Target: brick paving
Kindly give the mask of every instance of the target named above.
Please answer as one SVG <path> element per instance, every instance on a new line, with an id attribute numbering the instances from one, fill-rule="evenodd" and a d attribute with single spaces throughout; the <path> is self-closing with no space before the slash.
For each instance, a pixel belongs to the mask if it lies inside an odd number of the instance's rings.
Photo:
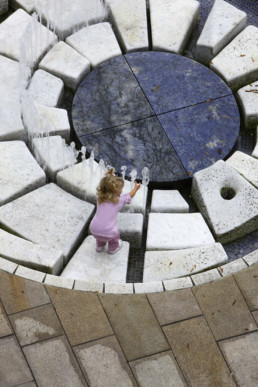
<path id="1" fill-rule="evenodd" d="M 140 386 L 144 387 L 217 386 L 258 386 L 258 263 L 237 273 L 215 281 L 190 288 L 161 293 L 132 295 L 101 294 L 51 287 L 0 271 L 0 387 L 19 386 L 68 387 L 85 386 L 113 387 Z"/>

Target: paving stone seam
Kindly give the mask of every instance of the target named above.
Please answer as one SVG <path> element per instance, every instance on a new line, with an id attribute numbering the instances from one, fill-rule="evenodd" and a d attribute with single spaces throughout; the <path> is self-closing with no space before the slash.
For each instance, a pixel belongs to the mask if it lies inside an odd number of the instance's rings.
<path id="1" fill-rule="evenodd" d="M 52 304 L 52 302 L 47 302 L 49 303 L 42 304 L 28 308 L 29 309 L 24 309 L 20 311 L 12 313 L 10 313 L 6 316 L 12 316 L 22 312 L 25 312 L 29 310 L 33 310 L 38 308 L 42 306 L 42 307 L 44 306 Z"/>

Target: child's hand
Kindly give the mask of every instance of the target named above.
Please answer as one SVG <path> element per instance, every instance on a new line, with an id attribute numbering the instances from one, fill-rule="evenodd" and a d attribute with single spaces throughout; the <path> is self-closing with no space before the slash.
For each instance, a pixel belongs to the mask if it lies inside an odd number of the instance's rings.
<path id="1" fill-rule="evenodd" d="M 134 184 L 134 188 L 137 192 L 139 188 L 140 190 L 141 183 L 138 183 L 135 179 Z"/>

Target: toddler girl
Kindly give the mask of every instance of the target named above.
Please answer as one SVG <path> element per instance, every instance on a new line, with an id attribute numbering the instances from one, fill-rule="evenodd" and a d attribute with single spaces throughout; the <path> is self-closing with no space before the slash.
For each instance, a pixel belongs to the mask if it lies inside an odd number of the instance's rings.
<path id="1" fill-rule="evenodd" d="M 106 176 L 100 180 L 100 183 L 97 189 L 97 211 L 90 224 L 90 230 L 96 241 L 96 251 L 99 252 L 103 251 L 106 244 L 108 241 L 108 254 L 115 254 L 122 246 L 122 240 L 119 239 L 120 235 L 117 222 L 118 211 L 125 205 L 130 203 L 132 198 L 134 197 L 141 185 L 136 182 L 135 181 L 133 190 L 127 194 L 121 195 L 124 184 L 124 180 L 120 177 L 116 177 L 114 174 L 114 169 L 112 168 L 106 172 Z"/>

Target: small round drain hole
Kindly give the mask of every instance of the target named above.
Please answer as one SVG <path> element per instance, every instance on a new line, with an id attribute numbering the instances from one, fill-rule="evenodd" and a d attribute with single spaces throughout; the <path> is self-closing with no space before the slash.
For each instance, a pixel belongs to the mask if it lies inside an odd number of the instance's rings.
<path id="1" fill-rule="evenodd" d="M 224 187 L 222 188 L 221 189 L 220 193 L 222 197 L 222 198 L 226 200 L 230 200 L 234 198 L 236 194 L 235 190 L 229 187 Z"/>

